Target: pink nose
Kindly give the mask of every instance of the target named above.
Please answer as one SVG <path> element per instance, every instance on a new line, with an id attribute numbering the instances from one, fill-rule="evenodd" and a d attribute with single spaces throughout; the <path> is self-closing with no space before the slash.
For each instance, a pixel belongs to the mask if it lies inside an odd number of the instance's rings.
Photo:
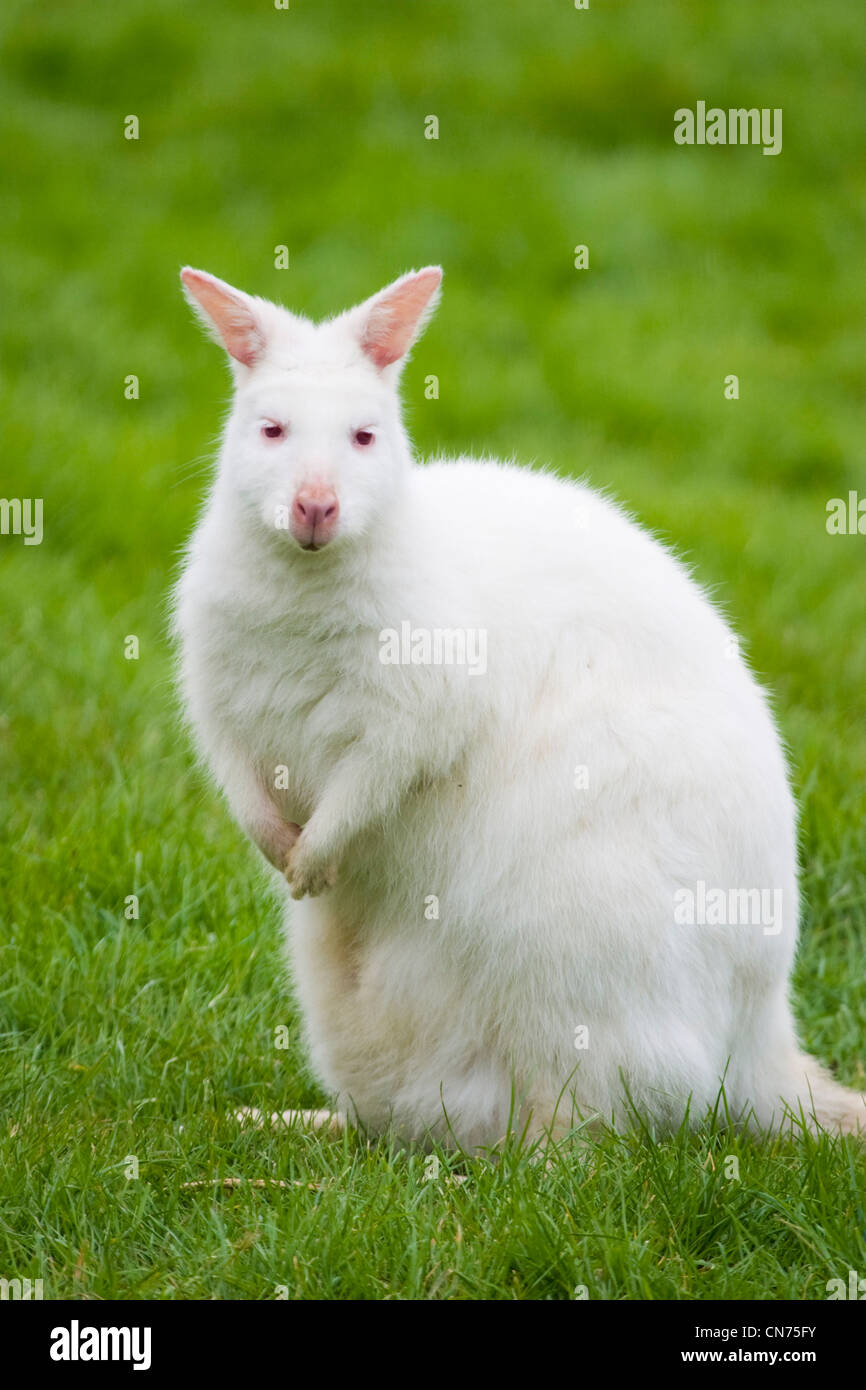
<path id="1" fill-rule="evenodd" d="M 326 544 L 334 537 L 339 511 L 339 503 L 335 492 L 329 487 L 314 484 L 300 488 L 293 501 L 291 512 L 291 533 L 304 549 L 317 549 Z"/>

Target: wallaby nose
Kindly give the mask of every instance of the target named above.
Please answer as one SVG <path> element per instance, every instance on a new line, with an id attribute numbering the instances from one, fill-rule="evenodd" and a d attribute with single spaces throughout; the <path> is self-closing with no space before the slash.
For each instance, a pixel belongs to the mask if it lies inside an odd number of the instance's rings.
<path id="1" fill-rule="evenodd" d="M 321 485 L 308 485 L 299 489 L 295 496 L 291 511 L 291 533 L 304 549 L 318 549 L 333 538 L 339 513 L 339 503 L 334 489 Z"/>

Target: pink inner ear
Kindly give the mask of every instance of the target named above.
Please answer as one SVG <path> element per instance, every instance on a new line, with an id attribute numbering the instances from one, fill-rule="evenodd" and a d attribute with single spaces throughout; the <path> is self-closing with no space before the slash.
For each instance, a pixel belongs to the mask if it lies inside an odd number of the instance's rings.
<path id="1" fill-rule="evenodd" d="M 187 290 L 216 329 L 228 353 L 239 362 L 251 367 L 263 353 L 265 344 L 263 333 L 251 307 L 240 295 L 214 277 L 188 268 L 181 271 L 181 278 Z"/>
<path id="2" fill-rule="evenodd" d="M 441 272 L 437 269 L 423 271 L 386 291 L 376 300 L 371 308 L 361 339 L 361 348 L 380 369 L 400 359 L 410 347 L 423 314 L 441 281 Z"/>

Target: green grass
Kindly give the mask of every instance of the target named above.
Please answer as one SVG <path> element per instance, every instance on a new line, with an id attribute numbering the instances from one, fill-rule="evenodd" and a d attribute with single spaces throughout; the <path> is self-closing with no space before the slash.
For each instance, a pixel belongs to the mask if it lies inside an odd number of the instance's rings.
<path id="1" fill-rule="evenodd" d="M 0 223 L 0 496 L 45 498 L 45 540 L 38 548 L 0 536 L 0 814 L 5 830 L 0 871 L 0 1277 L 42 1277 L 49 1297 L 273 1298 L 279 1285 L 300 1298 L 571 1298 L 580 1284 L 596 1299 L 824 1298 L 826 1280 L 866 1269 L 866 1157 L 851 1141 L 752 1142 L 709 1129 L 660 1141 L 609 1139 L 541 1166 L 512 1151 L 496 1166 L 445 1159 L 437 1181 L 417 1157 L 361 1141 L 241 1132 L 226 1117 L 239 1104 L 278 1109 L 322 1100 L 306 1070 L 280 949 L 278 912 L 255 857 L 195 768 L 176 719 L 164 614 L 177 555 L 194 519 L 227 386 L 221 359 L 192 326 L 175 278 L 186 261 L 314 315 L 353 303 L 413 264 L 445 264 L 444 303 L 406 375 L 407 410 L 420 451 L 477 449 L 547 462 L 609 488 L 687 554 L 730 612 L 775 695 L 803 809 L 804 921 L 796 1000 L 805 1041 L 851 1085 L 866 1082 L 866 746 L 865 537 L 827 536 L 826 499 L 866 488 L 862 440 L 866 315 L 863 15 L 845 0 L 826 0 L 797 14 L 783 0 L 571 6 L 567 0 L 467 6 L 457 0 L 270 4 L 9 3 L 3 8 L 0 120 L 5 215 Z M 674 146 L 673 111 L 697 101 L 784 108 L 784 153 Z M 288 1187 L 184 1187 L 227 1176 L 284 1180 Z M 572 269 L 575 244 L 590 245 L 590 270 Z M 273 247 L 288 244 L 292 268 L 274 270 Z M 424 400 L 424 376 L 440 376 L 440 400 Z M 122 139 L 128 113 L 142 122 L 139 142 Z M 740 400 L 724 400 L 723 378 L 738 373 Z M 140 400 L 123 399 L 127 374 L 140 376 Z M 123 659 L 128 633 L 140 637 L 140 660 Z M 440 140 L 422 138 L 429 113 L 440 117 Z M 290 1024 L 291 1048 L 275 1048 L 278 1025 Z M 127 921 L 123 902 L 135 893 L 141 916 Z"/>

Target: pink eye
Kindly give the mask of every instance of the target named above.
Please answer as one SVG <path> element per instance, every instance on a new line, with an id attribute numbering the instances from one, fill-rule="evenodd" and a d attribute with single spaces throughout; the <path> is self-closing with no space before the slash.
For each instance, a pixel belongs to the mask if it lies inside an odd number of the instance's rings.
<path id="1" fill-rule="evenodd" d="M 372 431 L 368 430 L 357 430 L 354 435 L 354 443 L 360 447 L 366 447 L 372 444 L 374 439 L 374 435 Z"/>
<path id="2" fill-rule="evenodd" d="M 286 431 L 284 426 L 280 424 L 272 422 L 268 422 L 261 426 L 261 433 L 263 437 L 269 440 L 276 440 L 284 437 Z"/>

